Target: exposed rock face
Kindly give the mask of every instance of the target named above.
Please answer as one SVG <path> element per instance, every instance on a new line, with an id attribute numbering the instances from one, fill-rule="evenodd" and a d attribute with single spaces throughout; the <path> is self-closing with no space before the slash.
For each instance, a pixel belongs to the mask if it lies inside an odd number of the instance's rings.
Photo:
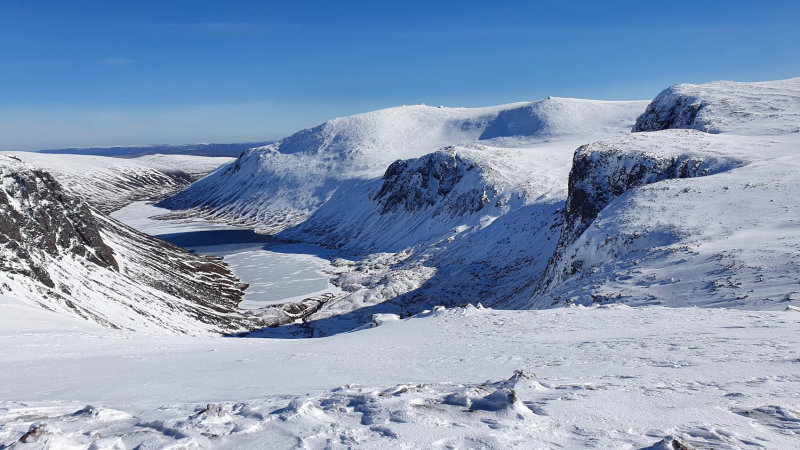
<path id="1" fill-rule="evenodd" d="M 331 120 L 321 125 L 301 131 L 274 144 L 245 151 L 237 161 L 199 181 L 158 205 L 171 209 L 192 210 L 192 214 L 205 216 L 239 225 L 254 226 L 261 232 L 273 234 L 298 226 L 345 190 L 356 188 L 348 195 L 357 196 L 367 181 L 379 180 L 394 161 L 415 159 L 452 145 L 502 144 L 514 147 L 579 136 L 605 136 L 627 131 L 645 106 L 646 102 L 611 102 L 588 100 L 550 98 L 536 102 L 518 103 L 485 108 L 450 108 L 419 105 L 391 108 Z"/>
<path id="2" fill-rule="evenodd" d="M 112 251 L 101 238 L 99 226 L 86 203 L 64 193 L 61 187 L 48 173 L 15 165 L 13 169 L 8 166 L 0 166 L 2 186 L 0 190 L 0 270 L 32 277 L 51 289 L 55 286 L 40 258 L 35 257 L 36 253 L 42 252 L 54 257 L 64 254 L 71 254 L 99 267 L 120 270 Z"/>
<path id="3" fill-rule="evenodd" d="M 711 131 L 707 122 L 697 120 L 698 113 L 708 104 L 693 96 L 683 95 L 677 90 L 681 87 L 671 87 L 658 95 L 654 101 L 649 104 L 647 109 L 637 120 L 632 130 L 633 132 L 652 131 L 657 131 L 674 128 L 694 128 L 704 131 Z"/>
<path id="4" fill-rule="evenodd" d="M 694 129 L 711 133 L 732 133 L 748 135 L 769 135 L 800 131 L 800 78 L 758 83 L 743 83 L 720 81 L 701 85 L 681 84 L 673 86 L 663 91 L 650 103 L 645 111 L 638 119 L 632 130 L 636 132 L 670 129 Z"/>
<path id="5" fill-rule="evenodd" d="M 381 215 L 404 210 L 409 212 L 418 211 L 436 204 L 450 193 L 467 172 L 476 169 L 477 165 L 458 156 L 453 147 L 413 160 L 399 160 L 390 165 L 383 178 L 383 182 L 379 191 L 374 198 L 380 206 Z M 477 211 L 483 207 L 488 201 L 479 189 L 475 188 L 462 194 L 453 202 L 456 208 L 452 213 L 460 215 Z"/>
<path id="6" fill-rule="evenodd" d="M 193 333 L 242 331 L 251 327 L 236 308 L 243 295 L 243 287 L 219 258 L 195 255 L 129 228 L 93 209 L 87 203 L 65 191 L 50 174 L 29 167 L 9 157 L 0 158 L 0 291 L 39 304 L 44 308 L 66 312 L 112 327 Z"/>
<path id="7" fill-rule="evenodd" d="M 693 130 L 665 130 L 660 132 L 636 134 L 607 139 L 581 146 L 575 153 L 569 177 L 568 195 L 564 210 L 564 222 L 559 240 L 539 288 L 539 292 L 569 276 L 578 274 L 587 268 L 579 256 L 584 250 L 569 249 L 592 224 L 603 210 L 628 191 L 665 180 L 683 179 L 711 175 L 743 166 L 746 161 L 731 154 L 727 155 L 719 150 L 725 148 L 724 140 Z M 633 245 L 633 237 L 624 238 L 615 236 L 627 243 L 623 245 Z M 592 254 L 592 249 L 587 249 L 587 253 Z"/>
<path id="8" fill-rule="evenodd" d="M 685 153 L 656 151 L 641 146 L 654 139 L 633 137 L 625 139 L 615 138 L 581 146 L 575 153 L 569 177 L 568 196 L 564 212 L 565 223 L 560 242 L 563 246 L 569 244 L 589 226 L 603 208 L 626 191 L 637 187 L 670 179 L 688 178 L 709 175 L 743 164 L 732 159 L 697 153 L 687 146 Z M 684 138 L 691 139 L 694 132 L 680 132 Z"/>

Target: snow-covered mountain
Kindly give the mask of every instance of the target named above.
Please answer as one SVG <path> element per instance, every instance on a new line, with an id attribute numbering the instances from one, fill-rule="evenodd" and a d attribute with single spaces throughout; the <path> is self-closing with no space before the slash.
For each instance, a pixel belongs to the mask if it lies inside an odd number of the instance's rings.
<path id="1" fill-rule="evenodd" d="M 558 99 L 473 110 L 417 106 L 396 108 L 334 120 L 269 146 L 254 150 L 163 203 L 171 208 L 191 208 L 218 219 L 240 223 L 286 238 L 339 248 L 347 259 L 338 259 L 334 282 L 347 293 L 323 305 L 309 320 L 321 332 L 366 322 L 374 314 L 412 314 L 435 303 L 449 305 L 480 301 L 496 307 L 536 307 L 615 300 L 632 302 L 774 308 L 793 299 L 797 256 L 792 219 L 797 212 L 793 180 L 797 179 L 793 150 L 798 142 L 797 119 L 800 108 L 800 79 L 759 83 L 716 82 L 698 86 L 680 85 L 669 88 L 648 104 Z"/>
<path id="2" fill-rule="evenodd" d="M 218 258 L 195 255 L 127 227 L 103 214 L 61 186 L 49 173 L 25 164 L 14 156 L 0 156 L 0 175 L 2 182 L 0 193 L 0 292 L 26 302 L 116 328 L 187 333 L 215 333 L 240 331 L 249 327 L 236 309 L 244 291 L 238 281 Z"/>
<path id="3" fill-rule="evenodd" d="M 87 182 L 63 190 L 56 179 L 11 157 L 0 157 L 0 435 L 0 448 L 257 448 L 270 447 L 351 448 L 436 447 L 459 448 L 795 448 L 800 429 L 798 360 L 800 292 L 800 133 L 796 128 L 800 97 L 800 79 L 763 83 L 717 83 L 671 87 L 622 127 L 568 113 L 562 122 L 577 132 L 536 132 L 519 104 L 487 114 L 490 119 L 464 141 L 431 138 L 431 150 L 409 130 L 410 150 L 376 145 L 392 127 L 374 129 L 344 143 L 337 136 L 359 134 L 347 127 L 304 150 L 255 149 L 178 196 L 209 215 L 280 231 L 276 236 L 338 248 L 331 275 L 341 291 L 334 299 L 312 299 L 246 313 L 236 310 L 236 282 L 219 260 L 191 255 L 126 228 L 76 197 Z M 217 336 L 150 336 L 132 330 L 111 330 L 67 317 L 63 312 L 124 328 L 204 333 L 288 324 L 247 334 L 252 337 L 332 335 L 323 339 L 234 339 Z M 203 228 L 180 221 L 181 229 Z M 433 124 L 418 125 L 432 135 Z"/>
<path id="4" fill-rule="evenodd" d="M 201 214 L 277 233 L 278 238 L 315 243 L 340 249 L 345 258 L 337 259 L 334 282 L 346 294 L 326 303 L 307 320 L 322 333 L 359 326 L 378 313 L 411 314 L 438 304 L 473 302 L 496 305 L 530 297 L 556 244 L 572 154 L 576 146 L 599 137 L 627 133 L 647 102 L 613 102 L 550 98 L 544 101 L 477 109 L 454 108 L 400 107 L 334 120 L 313 129 L 303 131 L 272 146 L 251 151 L 161 204 L 171 207 L 196 208 L 187 214 Z M 328 326 L 325 319 L 338 322 Z"/>
<path id="5" fill-rule="evenodd" d="M 99 210 L 108 213 L 118 209 L 134 201 L 143 200 L 156 200 L 187 186 L 222 164 L 232 161 L 232 158 L 183 155 L 149 155 L 138 158 L 126 159 L 98 156 L 72 155 L 68 154 L 56 155 L 28 152 L 14 152 L 9 154 L 35 167 L 43 169 L 55 177 L 64 188 L 76 195 L 83 198 Z"/>
<path id="6" fill-rule="evenodd" d="M 379 178 L 391 163 L 399 159 L 416 158 L 448 146 L 478 143 L 515 147 L 578 137 L 589 140 L 627 130 L 644 108 L 645 102 L 610 102 L 557 98 L 550 98 L 542 101 L 483 108 L 450 108 L 419 105 L 391 108 L 332 120 L 316 127 L 301 131 L 274 144 L 246 151 L 238 160 L 161 204 L 172 209 L 197 209 L 207 216 L 257 227 L 261 231 L 273 233 L 302 222 L 336 193 L 352 188 L 354 184 Z"/>
<path id="7" fill-rule="evenodd" d="M 703 85 L 678 85 L 662 92 L 638 120 L 631 135 L 602 140 L 580 148 L 575 155 L 569 179 L 569 195 L 565 210 L 565 224 L 557 249 L 533 304 L 540 306 L 554 302 L 579 303 L 614 300 L 640 304 L 699 305 L 751 308 L 782 308 L 800 299 L 797 286 L 800 282 L 800 204 L 797 200 L 800 186 L 800 77 L 789 80 L 759 83 L 716 82 Z"/>

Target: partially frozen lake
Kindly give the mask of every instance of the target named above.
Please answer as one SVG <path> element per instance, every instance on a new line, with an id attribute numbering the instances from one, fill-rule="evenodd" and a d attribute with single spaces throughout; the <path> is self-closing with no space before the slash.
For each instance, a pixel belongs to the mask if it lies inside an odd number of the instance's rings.
<path id="1" fill-rule="evenodd" d="M 197 253 L 221 256 L 241 281 L 250 284 L 240 307 L 251 308 L 300 299 L 335 290 L 325 272 L 330 266 L 329 258 L 334 251 L 307 244 L 290 244 L 278 242 L 270 236 L 256 233 L 250 230 L 202 221 L 170 220 L 158 220 L 151 218 L 171 211 L 156 207 L 145 202 L 136 202 L 113 213 L 113 217 L 136 229 Z"/>

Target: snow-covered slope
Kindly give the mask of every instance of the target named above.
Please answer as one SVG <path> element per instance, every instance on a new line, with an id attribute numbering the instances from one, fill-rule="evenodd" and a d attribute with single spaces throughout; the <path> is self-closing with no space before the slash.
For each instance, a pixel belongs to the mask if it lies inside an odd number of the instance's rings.
<path id="1" fill-rule="evenodd" d="M 141 200 L 155 200 L 179 190 L 222 164 L 230 162 L 232 158 L 183 155 L 150 155 L 133 159 L 125 159 L 97 156 L 71 155 L 56 155 L 28 152 L 16 152 L 11 154 L 33 166 L 45 170 L 56 178 L 64 188 L 88 201 L 93 206 L 106 213 L 116 210 L 134 201 Z"/>
<path id="2" fill-rule="evenodd" d="M 271 233 L 300 223 L 336 193 L 349 188 L 358 181 L 377 179 L 395 160 L 420 157 L 446 146 L 481 142 L 509 147 L 529 146 L 536 143 L 579 137 L 589 140 L 626 130 L 645 106 L 645 102 L 610 102 L 556 98 L 539 101 L 484 108 L 439 108 L 420 105 L 391 108 L 332 120 L 314 128 L 303 130 L 275 144 L 247 151 L 238 160 L 161 204 L 172 209 L 198 208 L 206 215 L 225 220 L 252 225 Z"/>
<path id="3" fill-rule="evenodd" d="M 797 301 L 800 281 L 800 202 L 800 134 L 797 127 L 800 110 L 800 79 L 761 83 L 740 83 L 718 82 L 700 86 L 678 85 L 659 95 L 638 120 L 634 130 L 678 128 L 644 132 L 603 140 L 580 148 L 574 157 L 562 236 L 534 305 L 541 306 L 554 302 L 585 303 L 608 300 L 672 305 L 701 305 L 752 308 L 782 308 Z M 693 104 L 698 110 L 688 114 Z"/>
<path id="4" fill-rule="evenodd" d="M 645 102 L 610 102 L 551 98 L 543 101 L 477 109 L 416 106 L 395 108 L 335 120 L 288 138 L 272 146 L 253 150 L 161 204 L 171 208 L 189 208 L 226 221 L 254 226 L 258 231 L 277 233 L 277 237 L 339 248 L 344 258 L 335 260 L 333 284 L 345 291 L 306 319 L 313 333 L 333 333 L 369 323 L 374 313 L 410 315 L 438 304 L 457 305 L 469 301 L 493 305 L 531 296 L 556 242 L 560 216 L 556 213 L 566 197 L 566 179 L 574 147 L 600 136 L 626 133 L 644 108 Z"/>
<path id="5" fill-rule="evenodd" d="M 795 448 L 800 432 L 799 376 L 800 312 L 617 306 L 561 308 L 539 311 L 508 311 L 474 308 L 439 309 L 358 332 L 311 340 L 237 339 L 215 337 L 149 336 L 122 331 L 100 330 L 41 311 L 5 307 L 6 297 L 0 297 L 0 444 L 3 448 L 199 448 L 206 449 L 315 448 L 350 449 L 435 448 L 627 448 L 684 449 Z"/>
<path id="6" fill-rule="evenodd" d="M 133 230 L 91 208 L 86 202 L 67 191 L 48 173 L 28 166 L 12 156 L 1 156 L 0 164 L 0 293 L 11 295 L 27 303 L 83 318 L 111 327 L 143 330 L 193 333 L 243 331 L 245 321 L 236 310 L 243 293 L 238 281 L 218 258 L 195 255 Z"/>
<path id="7" fill-rule="evenodd" d="M 741 82 L 717 81 L 701 85 L 681 84 L 670 87 L 659 94 L 647 108 L 645 112 L 637 121 L 632 131 L 652 131 L 679 128 L 691 128 L 711 133 L 731 133 L 741 135 L 776 135 L 800 132 L 800 77 L 791 79 L 766 82 Z"/>

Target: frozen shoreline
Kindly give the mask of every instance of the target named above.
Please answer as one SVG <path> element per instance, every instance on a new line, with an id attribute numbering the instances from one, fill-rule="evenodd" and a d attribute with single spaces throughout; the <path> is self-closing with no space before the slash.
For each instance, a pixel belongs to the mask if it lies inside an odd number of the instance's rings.
<path id="1" fill-rule="evenodd" d="M 249 284 L 240 308 L 251 309 L 273 304 L 295 301 L 329 292 L 338 292 L 330 283 L 326 270 L 331 269 L 329 257 L 335 252 L 315 245 L 282 243 L 272 240 L 270 236 L 256 234 L 250 230 L 199 220 L 192 221 L 180 220 L 156 220 L 151 217 L 167 213 L 167 209 L 159 208 L 145 202 L 136 202 L 113 213 L 113 217 L 136 229 L 185 248 L 193 252 L 223 257 L 236 276 L 243 282 Z"/>

